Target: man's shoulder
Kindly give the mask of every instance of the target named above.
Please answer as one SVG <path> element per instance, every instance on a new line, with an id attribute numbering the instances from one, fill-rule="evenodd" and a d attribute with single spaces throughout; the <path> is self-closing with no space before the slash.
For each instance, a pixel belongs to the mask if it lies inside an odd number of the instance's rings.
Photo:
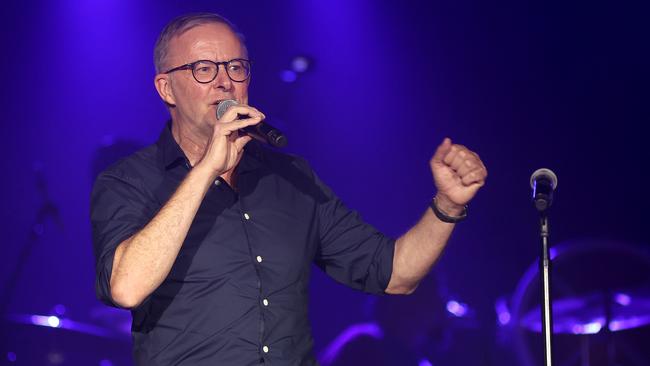
<path id="1" fill-rule="evenodd" d="M 121 158 L 110 165 L 98 175 L 97 180 L 114 178 L 131 182 L 142 181 L 147 177 L 159 175 L 161 170 L 158 155 L 159 146 L 156 144 L 152 144 L 140 149 L 129 155 Z"/>

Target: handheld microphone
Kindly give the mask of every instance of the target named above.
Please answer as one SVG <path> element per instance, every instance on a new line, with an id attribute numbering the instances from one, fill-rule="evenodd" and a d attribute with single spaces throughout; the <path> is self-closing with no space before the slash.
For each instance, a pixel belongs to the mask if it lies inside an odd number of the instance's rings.
<path id="1" fill-rule="evenodd" d="M 281 131 L 267 123 L 261 120 L 257 125 L 247 126 L 240 130 L 246 134 L 260 141 L 265 142 L 275 147 L 281 148 L 286 146 L 288 141 Z M 230 107 L 238 104 L 235 100 L 229 99 L 230 100 L 225 100 L 219 103 L 216 113 L 219 120 L 222 117 Z"/>
<path id="2" fill-rule="evenodd" d="M 549 169 L 542 168 L 535 171 L 530 178 L 530 183 L 532 190 L 533 188 L 532 197 L 533 201 L 537 210 L 541 213 L 547 210 L 551 206 L 553 199 L 553 194 L 558 182 L 556 174 Z"/>

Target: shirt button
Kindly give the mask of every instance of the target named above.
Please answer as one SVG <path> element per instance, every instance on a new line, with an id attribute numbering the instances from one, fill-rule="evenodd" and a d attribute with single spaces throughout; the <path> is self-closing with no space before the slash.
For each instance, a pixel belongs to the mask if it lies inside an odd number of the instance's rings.
<path id="1" fill-rule="evenodd" d="M 268 306 L 269 304 L 269 303 L 268 299 L 263 299 L 263 301 L 262 301 L 264 306 Z"/>
<path id="2" fill-rule="evenodd" d="M 244 217 L 247 221 L 248 220 L 250 219 L 250 215 L 248 213 L 244 213 Z"/>
<path id="3" fill-rule="evenodd" d="M 269 347 L 267 346 L 263 346 L 262 350 L 263 350 L 264 353 L 268 353 L 269 351 Z"/>
<path id="4" fill-rule="evenodd" d="M 221 180 L 217 179 L 217 181 L 216 179 L 214 183 L 216 186 L 220 186 L 221 184 Z"/>
<path id="5" fill-rule="evenodd" d="M 260 263 L 261 263 L 263 259 L 262 258 L 262 257 L 258 255 L 256 258 L 257 262 Z"/>

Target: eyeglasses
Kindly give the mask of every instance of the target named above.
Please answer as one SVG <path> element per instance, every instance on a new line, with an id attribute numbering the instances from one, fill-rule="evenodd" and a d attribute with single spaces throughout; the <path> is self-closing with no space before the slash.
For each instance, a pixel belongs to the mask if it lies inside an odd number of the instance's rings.
<path id="1" fill-rule="evenodd" d="M 233 60 L 221 62 L 215 62 L 208 60 L 200 60 L 170 69 L 165 74 L 171 73 L 175 71 L 188 69 L 192 70 L 192 74 L 196 81 L 203 84 L 212 82 L 217 76 L 219 69 L 219 65 L 223 65 L 229 78 L 235 82 L 242 82 L 246 80 L 250 77 L 251 69 L 251 64 L 249 60 L 245 59 L 233 59 Z"/>

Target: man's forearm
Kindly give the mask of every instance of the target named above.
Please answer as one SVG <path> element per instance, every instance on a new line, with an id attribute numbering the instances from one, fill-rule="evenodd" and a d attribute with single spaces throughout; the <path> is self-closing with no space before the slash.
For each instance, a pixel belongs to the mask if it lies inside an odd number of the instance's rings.
<path id="1" fill-rule="evenodd" d="M 395 247 L 392 276 L 385 292 L 392 294 L 410 294 L 415 290 L 420 281 L 429 271 L 441 254 L 456 224 L 441 222 L 431 210 L 427 209 L 423 216 L 415 226 L 397 240 Z M 447 212 L 453 212 L 449 208 Z"/>
<path id="2" fill-rule="evenodd" d="M 116 303 L 127 308 L 131 308 L 137 306 L 161 284 L 171 270 L 200 205 L 209 187 L 216 177 L 209 169 L 200 169 L 198 166 L 191 170 L 172 196 L 147 225 L 131 237 L 120 244 L 116 249 L 114 258 L 110 284 L 111 288 L 111 296 Z"/>
<path id="3" fill-rule="evenodd" d="M 389 283 L 386 289 L 386 293 L 408 294 L 413 292 L 421 280 L 440 256 L 455 226 L 452 222 L 458 222 L 467 204 L 484 184 L 487 176 L 487 170 L 478 155 L 461 145 L 453 144 L 449 138 L 445 138 L 438 147 L 430 162 L 432 172 L 437 193 L 434 202 L 436 213 L 428 209 L 418 223 L 397 241 L 394 254 L 393 269 Z"/>

